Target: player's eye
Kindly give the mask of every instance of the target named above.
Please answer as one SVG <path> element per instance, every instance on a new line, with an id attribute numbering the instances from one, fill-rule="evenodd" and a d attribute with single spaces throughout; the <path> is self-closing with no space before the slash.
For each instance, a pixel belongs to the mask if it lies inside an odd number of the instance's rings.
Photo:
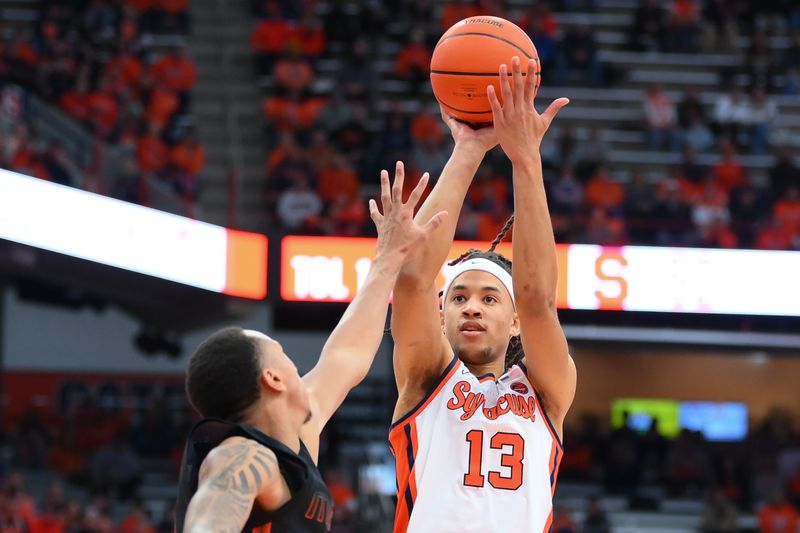
<path id="1" fill-rule="evenodd" d="M 452 299 L 452 301 L 461 303 L 462 302 L 466 301 L 466 298 L 462 295 L 455 295 Z"/>
<path id="2" fill-rule="evenodd" d="M 487 303 L 496 303 L 497 301 L 497 299 L 493 296 L 488 296 L 484 297 L 484 302 Z"/>

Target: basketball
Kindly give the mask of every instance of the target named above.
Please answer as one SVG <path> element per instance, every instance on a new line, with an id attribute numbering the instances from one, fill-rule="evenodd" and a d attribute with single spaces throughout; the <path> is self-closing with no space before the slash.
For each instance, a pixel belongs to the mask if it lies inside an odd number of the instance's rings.
<path id="1" fill-rule="evenodd" d="M 501 64 L 507 64 L 510 77 L 513 56 L 518 56 L 521 62 L 522 72 L 525 76 L 529 58 L 537 62 L 536 83 L 537 91 L 541 80 L 538 55 L 535 47 L 528 35 L 517 25 L 503 18 L 488 16 L 477 16 L 461 20 L 446 31 L 439 40 L 432 54 L 430 75 L 434 95 L 447 112 L 462 121 L 478 127 L 492 124 L 492 114 L 486 91 L 487 84 L 493 84 L 501 103 L 502 95 L 498 81 L 498 69 Z"/>

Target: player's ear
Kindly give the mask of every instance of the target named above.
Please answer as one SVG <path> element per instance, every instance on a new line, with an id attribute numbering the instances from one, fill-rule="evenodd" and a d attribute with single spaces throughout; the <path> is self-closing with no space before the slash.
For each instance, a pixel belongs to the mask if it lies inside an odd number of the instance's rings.
<path id="1" fill-rule="evenodd" d="M 510 330 L 510 336 L 518 336 L 521 330 L 519 317 L 516 311 L 513 314 L 512 322 Z"/>
<path id="2" fill-rule="evenodd" d="M 269 391 L 278 393 L 286 390 L 286 384 L 275 370 L 269 368 L 263 370 L 260 375 L 260 384 Z"/>
<path id="3" fill-rule="evenodd" d="M 440 322 L 441 328 L 443 333 L 445 333 L 444 316 L 443 308 L 442 310 L 440 307 L 439 314 L 440 318 Z"/>

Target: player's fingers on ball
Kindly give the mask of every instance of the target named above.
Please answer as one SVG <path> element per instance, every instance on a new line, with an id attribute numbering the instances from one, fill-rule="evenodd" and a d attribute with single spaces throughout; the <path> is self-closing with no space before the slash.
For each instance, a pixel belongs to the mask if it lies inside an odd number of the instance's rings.
<path id="1" fill-rule="evenodd" d="M 383 207 L 385 213 L 391 204 L 391 191 L 388 170 L 382 170 L 380 174 L 381 180 L 381 203 Z"/>
<path id="2" fill-rule="evenodd" d="M 509 80 L 507 64 L 501 64 L 499 70 L 499 75 L 500 79 L 499 81 L 501 93 L 503 99 L 502 106 L 503 109 L 513 109 L 513 99 L 511 86 Z"/>
<path id="3" fill-rule="evenodd" d="M 495 123 L 502 118 L 502 107 L 498 99 L 495 89 L 493 85 L 487 85 L 487 95 L 491 109 L 493 114 L 493 118 Z"/>
<path id="4" fill-rule="evenodd" d="M 525 81 L 524 98 L 525 102 L 528 104 L 532 103 L 536 95 L 536 87 L 537 81 L 536 70 L 537 64 L 535 59 L 530 59 L 528 62 Z"/>
<path id="5" fill-rule="evenodd" d="M 395 173 L 395 177 L 392 189 L 392 202 L 397 203 L 402 203 L 402 196 L 404 181 L 404 165 L 402 161 L 397 161 L 396 166 Z"/>
<path id="6" fill-rule="evenodd" d="M 409 198 L 407 203 L 412 209 L 415 208 L 421 197 L 429 181 L 430 174 L 426 171 L 422 176 L 417 184 L 414 188 Z"/>
<path id="7" fill-rule="evenodd" d="M 512 59 L 512 70 L 513 92 L 515 106 L 522 104 L 524 89 L 524 80 L 522 75 L 521 62 L 519 56 L 514 56 Z"/>
<path id="8" fill-rule="evenodd" d="M 439 108 L 441 116 L 444 122 L 447 123 L 451 122 L 453 120 L 449 113 L 445 110 L 444 106 L 440 104 Z"/>

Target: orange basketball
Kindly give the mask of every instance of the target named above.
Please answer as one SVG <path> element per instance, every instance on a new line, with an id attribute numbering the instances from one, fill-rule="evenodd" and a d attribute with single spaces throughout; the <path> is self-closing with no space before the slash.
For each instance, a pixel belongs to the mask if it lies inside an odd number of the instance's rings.
<path id="1" fill-rule="evenodd" d="M 502 97 L 498 81 L 498 69 L 501 64 L 507 64 L 510 77 L 513 56 L 519 56 L 525 76 L 528 59 L 535 59 L 539 66 L 537 51 L 530 38 L 520 27 L 503 18 L 488 16 L 477 16 L 461 20 L 446 31 L 437 44 L 432 56 L 430 77 L 434 94 L 446 111 L 458 119 L 476 126 L 483 126 L 492 124 L 492 114 L 486 92 L 487 85 L 493 84 L 502 103 Z M 537 68 L 536 90 L 540 83 L 540 68 Z"/>

